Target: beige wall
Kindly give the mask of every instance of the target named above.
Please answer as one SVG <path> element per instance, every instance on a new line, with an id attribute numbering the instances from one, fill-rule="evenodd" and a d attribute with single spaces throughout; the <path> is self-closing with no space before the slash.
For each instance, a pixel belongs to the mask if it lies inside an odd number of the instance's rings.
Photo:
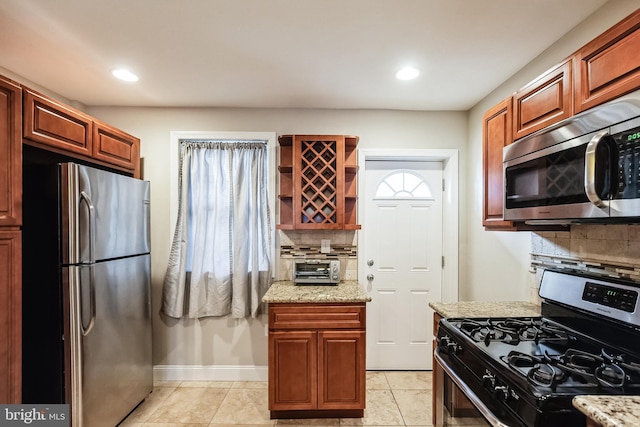
<path id="1" fill-rule="evenodd" d="M 285 133 L 351 134 L 360 136 L 359 148 L 416 148 L 459 149 L 461 162 L 465 162 L 467 114 L 459 112 L 412 112 L 361 110 L 228 109 L 218 108 L 178 109 L 128 108 L 88 108 L 89 113 L 141 138 L 145 179 L 151 180 L 152 246 L 152 277 L 154 317 L 154 363 L 164 365 L 267 365 L 267 342 L 264 332 L 264 318 L 251 321 L 214 318 L 192 321 L 167 320 L 158 314 L 162 286 L 173 230 L 169 217 L 169 148 L 171 131 L 259 131 Z M 461 182 L 466 181 L 466 172 L 461 170 Z M 461 189 L 462 198 L 466 200 L 465 189 Z"/>

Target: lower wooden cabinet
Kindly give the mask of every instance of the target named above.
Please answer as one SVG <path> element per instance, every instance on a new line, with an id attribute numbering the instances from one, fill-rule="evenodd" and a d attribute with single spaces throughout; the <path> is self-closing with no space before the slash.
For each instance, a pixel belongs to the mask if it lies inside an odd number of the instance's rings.
<path id="1" fill-rule="evenodd" d="M 22 374 L 21 349 L 22 338 L 21 319 L 22 308 L 21 283 L 22 272 L 21 231 L 17 230 L 7 231 L 0 229 L 0 344 L 0 384 L 0 404 L 15 404 L 21 402 L 21 378 Z"/>
<path id="2" fill-rule="evenodd" d="M 269 336 L 269 410 L 308 410 L 317 408 L 317 332 L 311 331 L 270 331 Z"/>
<path id="3" fill-rule="evenodd" d="M 335 417 L 362 417 L 365 405 L 366 355 L 365 304 L 269 304 L 269 407 L 272 418 Z"/>

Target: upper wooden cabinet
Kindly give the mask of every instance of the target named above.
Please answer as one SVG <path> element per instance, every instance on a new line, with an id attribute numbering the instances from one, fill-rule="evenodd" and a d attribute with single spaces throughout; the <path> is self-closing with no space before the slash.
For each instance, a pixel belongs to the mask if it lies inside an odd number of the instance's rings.
<path id="1" fill-rule="evenodd" d="M 575 113 L 580 112 L 634 90 L 640 87 L 640 8 L 638 10 L 590 42 L 577 52 L 573 58 L 575 74 Z"/>
<path id="2" fill-rule="evenodd" d="M 359 229 L 356 217 L 357 186 L 356 180 L 358 167 L 356 149 L 359 137 L 339 135 L 284 135 L 279 137 L 280 152 L 279 177 L 280 223 L 276 228 L 283 229 Z"/>
<path id="3" fill-rule="evenodd" d="M 518 91 L 513 98 L 513 140 L 517 139 L 572 116 L 573 110 L 572 75 L 571 61 L 567 60 L 544 74 Z"/>
<path id="4" fill-rule="evenodd" d="M 133 168 L 137 170 L 139 166 L 140 155 L 139 150 L 139 139 L 107 124 L 94 119 L 93 124 L 93 143 L 92 158 L 99 160 L 129 169 Z M 139 172 L 133 175 L 139 177 Z"/>
<path id="5" fill-rule="evenodd" d="M 22 222 L 21 190 L 22 186 L 22 158 L 21 135 L 22 118 L 21 109 L 21 87 L 17 84 L 0 76 L 0 226 L 19 226 Z"/>
<path id="6" fill-rule="evenodd" d="M 483 158 L 483 226 L 504 229 L 512 229 L 514 225 L 511 221 L 504 221 L 503 216 L 504 195 L 503 172 L 503 148 L 513 142 L 512 122 L 512 98 L 509 97 L 486 112 L 483 118 L 483 144 L 482 148 Z"/>
<path id="7" fill-rule="evenodd" d="M 83 158 L 92 162 L 99 163 L 129 172 L 135 177 L 140 177 L 139 165 L 140 161 L 139 139 L 94 118 L 80 111 L 50 99 L 28 88 L 24 88 L 23 103 L 23 131 L 24 143 L 30 145 L 71 156 Z"/>
<path id="8" fill-rule="evenodd" d="M 29 89 L 25 89 L 23 106 L 24 114 L 23 136 L 28 144 L 32 142 L 45 145 L 52 148 L 87 156 L 92 156 L 92 118 L 84 113 L 49 99 Z"/>

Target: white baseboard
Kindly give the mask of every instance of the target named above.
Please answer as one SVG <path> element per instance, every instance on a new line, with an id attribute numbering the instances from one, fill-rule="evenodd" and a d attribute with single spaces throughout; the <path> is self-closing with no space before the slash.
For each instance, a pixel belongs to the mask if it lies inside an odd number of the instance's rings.
<path id="1" fill-rule="evenodd" d="M 267 366 L 243 366 L 225 365 L 221 366 L 213 365 L 155 365 L 153 368 L 153 377 L 154 381 L 268 381 L 268 370 Z"/>

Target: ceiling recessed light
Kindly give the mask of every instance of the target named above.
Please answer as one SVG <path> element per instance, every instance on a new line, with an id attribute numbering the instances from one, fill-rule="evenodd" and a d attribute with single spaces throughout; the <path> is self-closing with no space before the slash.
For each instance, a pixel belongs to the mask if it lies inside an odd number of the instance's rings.
<path id="1" fill-rule="evenodd" d="M 138 76 L 131 72 L 125 69 L 117 69 L 112 71 L 112 74 L 117 78 L 124 81 L 130 82 L 134 82 L 138 81 Z"/>
<path id="2" fill-rule="evenodd" d="M 410 80 L 414 79 L 418 76 L 420 72 L 417 68 L 411 67 L 404 67 L 396 73 L 396 77 L 400 80 Z"/>

